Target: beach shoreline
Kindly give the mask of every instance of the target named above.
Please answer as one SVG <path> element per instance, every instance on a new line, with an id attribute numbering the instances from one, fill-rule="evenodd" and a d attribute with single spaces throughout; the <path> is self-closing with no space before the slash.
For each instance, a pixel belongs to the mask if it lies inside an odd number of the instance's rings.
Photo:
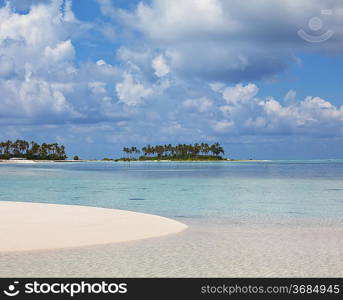
<path id="1" fill-rule="evenodd" d="M 123 163 L 230 163 L 239 162 L 237 163 L 244 162 L 266 162 L 270 160 L 227 160 L 135 160 L 127 161 L 121 160 L 115 161 L 117 160 L 0 160 L 0 164 L 12 164 L 10 165 L 19 164 L 25 164 L 46 163 L 79 163 L 96 162 L 100 162 Z"/>
<path id="2" fill-rule="evenodd" d="M 37 162 L 33 160 L 0 160 L 0 164 L 33 164 Z"/>
<path id="3" fill-rule="evenodd" d="M 186 225 L 174 220 L 159 216 L 128 211 L 85 206 L 48 204 L 42 203 L 20 202 L 0 202 L 0 210 L 1 214 L 0 227 L 0 252 L 10 252 L 61 249 L 92 246 L 133 241 L 164 236 L 184 231 L 187 227 Z"/>
<path id="4" fill-rule="evenodd" d="M 272 223 L 237 223 L 233 220 L 229 220 L 217 222 L 213 220 L 185 219 L 185 224 L 189 226 L 185 233 L 163 236 L 152 239 L 138 240 L 126 243 L 102 245 L 96 245 L 88 247 L 56 249 L 50 251 L 14 252 L 0 253 L 0 264 L 5 262 L 5 267 L 0 272 L 0 276 L 24 277 L 28 274 L 35 277 L 144 277 L 176 278 L 225 277 L 342 277 L 342 238 L 343 226 L 338 222 L 322 222 L 318 219 L 306 220 L 294 222 L 289 220 L 282 224 Z"/>

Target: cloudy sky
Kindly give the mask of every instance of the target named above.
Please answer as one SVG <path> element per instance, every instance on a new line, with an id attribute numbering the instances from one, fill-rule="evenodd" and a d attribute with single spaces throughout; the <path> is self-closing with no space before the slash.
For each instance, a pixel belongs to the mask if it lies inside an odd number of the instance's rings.
<path id="1" fill-rule="evenodd" d="M 219 142 L 225 147 L 228 157 L 269 159 L 343 158 L 343 1 L 331 0 L 245 0 L 139 0 L 16 0 L 0 1 L 0 140 L 20 138 L 42 142 L 58 142 L 66 145 L 69 155 L 79 154 L 82 158 L 98 158 L 118 156 L 123 146 L 165 143 Z"/>

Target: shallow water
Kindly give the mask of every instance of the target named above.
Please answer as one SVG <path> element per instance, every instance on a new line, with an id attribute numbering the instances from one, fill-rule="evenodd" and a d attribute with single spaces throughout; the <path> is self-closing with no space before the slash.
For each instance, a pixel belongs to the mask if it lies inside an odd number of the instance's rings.
<path id="1" fill-rule="evenodd" d="M 162 238 L 122 244 L 76 249 L 14 254 L 0 254 L 0 276 L 200 276 L 342 276 L 342 250 L 343 176 L 343 160 L 325 161 L 295 161 L 192 163 L 121 163 L 107 162 L 85 163 L 49 163 L 29 165 L 0 165 L 0 201 L 21 201 L 84 205 L 123 209 L 160 215 L 176 219 L 189 225 L 189 229 L 183 233 Z"/>

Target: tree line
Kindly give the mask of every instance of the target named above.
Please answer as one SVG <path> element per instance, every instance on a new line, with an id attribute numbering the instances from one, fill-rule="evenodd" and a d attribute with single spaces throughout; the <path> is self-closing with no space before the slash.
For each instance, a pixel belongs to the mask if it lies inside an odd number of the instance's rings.
<path id="1" fill-rule="evenodd" d="M 159 145 L 153 146 L 149 145 L 145 146 L 140 149 L 134 146 L 132 147 L 123 147 L 122 151 L 126 154 L 126 159 L 134 159 L 136 155 L 141 153 L 144 155 L 138 158 L 142 160 L 147 159 L 209 159 L 222 159 L 220 155 L 224 155 L 225 153 L 224 148 L 218 143 L 210 145 L 205 143 L 200 144 L 196 143 L 194 145 L 190 144 L 179 144 L 174 146 L 170 144 L 166 145 Z"/>
<path id="2" fill-rule="evenodd" d="M 0 142 L 0 159 L 21 158 L 40 160 L 64 160 L 68 157 L 65 152 L 65 147 L 62 145 L 58 145 L 58 143 L 50 143 L 52 144 L 45 143 L 39 144 L 33 141 L 29 142 L 24 140 L 17 139 L 17 140 L 13 142 L 9 140 L 5 142 Z"/>

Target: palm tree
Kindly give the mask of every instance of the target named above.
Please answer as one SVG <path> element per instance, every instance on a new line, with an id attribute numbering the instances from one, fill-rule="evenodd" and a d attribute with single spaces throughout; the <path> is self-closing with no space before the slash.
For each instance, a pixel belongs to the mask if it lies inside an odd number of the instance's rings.
<path id="1" fill-rule="evenodd" d="M 135 146 L 135 154 L 139 154 L 141 151 L 137 148 Z"/>
<path id="2" fill-rule="evenodd" d="M 128 147 L 123 147 L 122 151 L 128 155 L 128 154 L 130 150 Z"/>
<path id="3" fill-rule="evenodd" d="M 31 141 L 31 148 L 29 152 L 31 157 L 29 158 L 38 158 L 40 154 L 40 148 L 41 146 L 35 142 L 33 141 Z"/>
<path id="4" fill-rule="evenodd" d="M 133 154 L 137 154 L 141 152 L 140 151 L 137 147 L 133 146 L 129 149 L 129 153 Z"/>
<path id="5" fill-rule="evenodd" d="M 143 147 L 142 150 L 142 151 L 144 154 L 144 156 L 147 156 L 148 152 L 147 151 L 148 148 L 147 147 Z"/>
<path id="6" fill-rule="evenodd" d="M 43 143 L 40 148 L 40 155 L 41 159 L 46 159 L 48 155 L 48 144 L 44 143 Z"/>
<path id="7" fill-rule="evenodd" d="M 7 142 L 4 142 L 4 148 L 5 146 L 4 151 L 4 153 L 6 158 L 9 158 L 11 153 L 10 151 L 12 143 L 9 139 Z"/>
<path id="8" fill-rule="evenodd" d="M 141 148 L 141 152 L 136 146 L 129 147 L 131 148 L 124 147 L 123 150 L 126 153 L 138 154 L 138 153 L 142 152 L 145 157 L 157 154 L 157 159 L 165 158 L 186 159 L 201 159 L 201 156 L 212 154 L 211 156 L 221 159 L 220 154 L 225 154 L 223 147 L 222 148 L 218 142 L 210 146 L 206 143 L 200 143 L 202 144 L 195 143 L 194 145 L 190 144 L 179 144 L 174 146 L 170 144 L 158 145 L 154 146 L 148 145 Z M 135 157 L 133 155 L 132 159 Z"/>
<path id="9" fill-rule="evenodd" d="M 20 140 L 19 143 L 19 150 L 22 156 L 25 156 L 23 155 L 27 154 L 29 148 L 29 144 L 28 142 L 24 140 Z"/>
<path id="10" fill-rule="evenodd" d="M 32 141 L 30 143 L 24 140 L 17 139 L 15 142 L 8 141 L 6 142 L 0 142 L 0 157 L 3 158 L 8 159 L 12 157 L 21 157 L 31 159 L 46 159 L 63 160 L 67 158 L 65 151 L 65 147 L 63 145 L 59 146 L 58 143 L 49 144 L 45 143 L 41 145 L 37 144 L 36 142 Z"/>
<path id="11" fill-rule="evenodd" d="M 217 156 L 221 153 L 225 154 L 224 153 L 224 150 L 223 149 L 218 142 L 214 144 L 211 147 L 211 152 L 216 156 Z"/>

